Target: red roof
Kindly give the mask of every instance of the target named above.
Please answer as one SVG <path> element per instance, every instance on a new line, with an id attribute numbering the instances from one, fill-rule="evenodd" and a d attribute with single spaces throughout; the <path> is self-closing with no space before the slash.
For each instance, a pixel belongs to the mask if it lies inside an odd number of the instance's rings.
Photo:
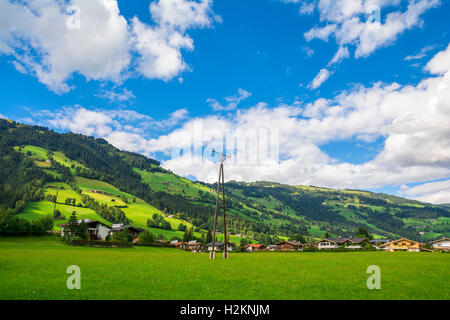
<path id="1" fill-rule="evenodd" d="M 260 244 L 249 244 L 245 245 L 245 248 L 249 247 L 256 248 L 260 248 L 264 245 Z"/>

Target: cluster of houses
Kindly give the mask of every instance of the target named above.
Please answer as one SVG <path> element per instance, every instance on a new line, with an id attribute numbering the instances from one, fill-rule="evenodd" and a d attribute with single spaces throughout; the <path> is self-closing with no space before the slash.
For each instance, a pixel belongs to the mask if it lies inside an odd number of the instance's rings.
<path id="1" fill-rule="evenodd" d="M 383 239 L 379 239 L 369 240 L 365 238 L 338 238 L 336 239 L 324 239 L 317 241 L 314 245 L 310 245 L 295 241 L 283 241 L 276 244 L 265 246 L 261 244 L 246 244 L 241 250 L 245 252 L 270 251 L 303 251 L 306 247 L 311 248 L 315 248 L 319 250 L 334 250 L 338 249 L 357 250 L 361 250 L 367 247 L 371 247 L 381 251 L 395 252 L 398 251 L 417 252 L 422 251 L 450 251 L 450 238 L 441 239 L 430 243 L 432 249 L 425 248 L 424 244 L 419 242 L 403 238 L 395 240 Z M 203 252 L 212 250 L 212 243 L 204 244 L 197 241 L 181 242 L 176 240 L 171 242 L 171 245 L 179 249 L 194 252 Z M 224 242 L 215 242 L 215 250 L 224 251 Z M 228 243 L 228 251 L 235 251 L 237 247 L 232 243 Z"/>
<path id="2" fill-rule="evenodd" d="M 381 251 L 406 251 L 410 252 L 427 251 L 450 251 L 450 238 L 445 238 L 431 242 L 427 249 L 424 244 L 413 240 L 402 238 L 396 240 L 384 239 L 376 239 L 370 240 L 366 238 L 331 238 L 329 239 L 322 239 L 311 245 L 305 244 L 295 241 L 283 241 L 276 244 L 265 246 L 261 244 L 246 244 L 241 250 L 245 252 L 268 251 L 303 251 L 305 247 L 316 248 L 319 250 L 334 250 L 339 249 L 360 250 L 369 246 Z M 103 240 L 107 238 L 114 239 L 114 234 L 128 229 L 128 231 L 134 242 L 138 242 L 139 234 L 143 229 L 121 224 L 114 224 L 110 227 L 101 222 L 88 219 L 78 220 L 77 223 L 85 222 L 88 226 L 89 230 L 89 236 L 91 240 Z M 204 244 L 196 240 L 185 242 L 175 240 L 170 242 L 170 245 L 179 249 L 194 252 L 204 252 L 213 250 L 213 243 Z M 225 246 L 224 242 L 214 242 L 215 251 L 223 251 Z M 231 252 L 236 250 L 235 244 L 227 242 L 227 251 Z M 65 223 L 61 225 L 61 235 L 64 235 L 64 231 Z"/>

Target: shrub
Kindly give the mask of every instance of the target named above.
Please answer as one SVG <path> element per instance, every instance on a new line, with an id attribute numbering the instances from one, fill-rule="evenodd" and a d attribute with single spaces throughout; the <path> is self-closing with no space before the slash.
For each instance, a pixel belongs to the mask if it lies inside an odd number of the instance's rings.
<path id="1" fill-rule="evenodd" d="M 146 230 L 139 234 L 139 239 L 138 243 L 141 244 L 149 244 L 153 242 L 154 240 L 153 234 L 150 231 Z"/>

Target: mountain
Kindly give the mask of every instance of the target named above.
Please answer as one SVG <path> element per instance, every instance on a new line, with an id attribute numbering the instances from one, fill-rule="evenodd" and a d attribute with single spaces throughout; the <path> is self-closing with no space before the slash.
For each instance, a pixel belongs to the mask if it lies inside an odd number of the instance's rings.
<path id="1" fill-rule="evenodd" d="M 74 212 L 80 217 L 100 220 L 108 224 L 117 223 L 130 223 L 135 226 L 148 229 L 157 235 L 169 240 L 174 237 L 182 238 L 186 229 L 193 229 L 195 237 L 206 239 L 212 225 L 215 206 L 215 185 L 188 180 L 161 167 L 159 162 L 138 154 L 119 150 L 104 140 L 73 133 L 58 133 L 43 127 L 25 125 L 11 121 L 0 120 L 0 155 L 2 162 L 0 169 L 0 212 L 6 213 L 32 221 L 44 215 L 53 214 L 55 203 L 57 211 L 61 216 L 55 225 L 56 230 Z M 248 183 L 231 181 L 226 184 L 227 227 L 232 234 L 232 241 L 239 242 L 242 235 L 267 243 L 300 235 L 312 240 L 323 236 L 327 233 L 331 236 L 354 236 L 359 227 L 365 228 L 375 237 L 394 237 L 403 236 L 423 241 L 450 236 L 450 208 L 423 203 L 394 196 L 358 190 L 338 190 L 309 186 L 292 186 L 269 182 Z M 223 227 L 219 218 L 219 229 Z"/>

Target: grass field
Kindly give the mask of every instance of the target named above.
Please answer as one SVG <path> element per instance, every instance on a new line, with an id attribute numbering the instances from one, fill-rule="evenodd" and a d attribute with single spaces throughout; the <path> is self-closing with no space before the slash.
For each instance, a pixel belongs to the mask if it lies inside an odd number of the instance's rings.
<path id="1" fill-rule="evenodd" d="M 227 261 L 221 258 L 211 261 L 206 254 L 196 254 L 170 249 L 140 247 L 131 249 L 117 249 L 70 247 L 51 237 L 31 238 L 4 238 L 0 239 L 0 299 L 259 299 L 450 299 L 450 255 L 439 253 L 386 253 L 382 252 L 328 253 L 232 253 Z M 81 267 L 81 290 L 68 290 L 66 286 L 66 270 L 71 264 Z M 368 290 L 366 286 L 367 275 L 366 268 L 370 265 L 378 265 L 381 269 L 381 290 Z"/>

